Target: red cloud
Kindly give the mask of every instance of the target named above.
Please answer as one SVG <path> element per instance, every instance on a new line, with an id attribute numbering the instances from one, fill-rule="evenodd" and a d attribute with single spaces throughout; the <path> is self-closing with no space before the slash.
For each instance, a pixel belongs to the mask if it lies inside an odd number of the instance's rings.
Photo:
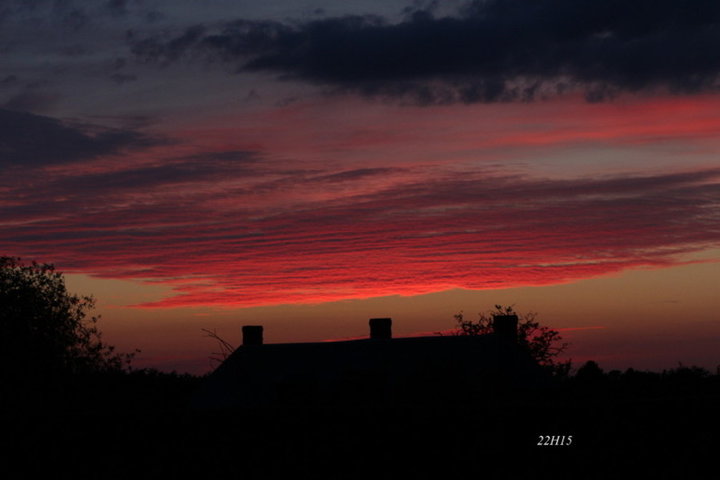
<path id="1" fill-rule="evenodd" d="M 683 254 L 718 245 L 719 218 L 714 214 L 720 194 L 718 169 L 641 177 L 563 180 L 537 180 L 514 177 L 489 177 L 478 174 L 448 175 L 423 182 L 411 182 L 375 192 L 296 206 L 252 209 L 242 194 L 209 207 L 201 190 L 175 206 L 161 199 L 142 205 L 115 205 L 75 210 L 58 219 L 3 224 L 1 247 L 13 253 L 56 261 L 65 270 L 91 272 L 106 277 L 151 279 L 174 286 L 177 295 L 144 307 L 172 307 L 194 305 L 253 305 L 324 301 L 395 294 L 411 295 L 458 287 L 476 289 L 549 284 L 600 275 L 638 266 L 664 266 L 680 261 Z"/>
<path id="2" fill-rule="evenodd" d="M 116 278 L 143 279 L 172 285 L 177 295 L 144 307 L 167 307 L 191 305 L 253 305 L 323 301 L 394 294 L 411 295 L 458 287 L 478 289 L 555 283 L 596 276 L 640 266 L 660 267 L 687 260 L 686 254 L 719 245 L 720 169 L 707 167 L 707 157 L 665 173 L 597 177 L 564 171 L 562 179 L 540 178 L 530 163 L 524 175 L 510 175 L 513 164 L 487 166 L 488 152 L 525 151 L 521 160 L 529 163 L 527 152 L 543 143 L 546 155 L 570 144 L 641 144 L 671 138 L 682 143 L 685 152 L 702 145 L 710 146 L 720 125 L 716 100 L 669 99 L 628 105 L 544 103 L 527 110 L 523 105 L 488 106 L 478 111 L 435 107 L 436 115 L 416 115 L 418 110 L 371 106 L 349 117 L 333 104 L 311 107 L 293 106 L 232 123 L 226 130 L 213 127 L 192 137 L 208 144 L 206 154 L 189 144 L 154 144 L 131 156 L 93 159 L 91 163 L 50 164 L 0 178 L 0 252 L 54 262 L 63 270 Z M 251 139 L 261 138 L 257 151 L 250 151 Z M 442 151 L 448 157 L 437 163 L 419 160 L 439 158 Z M 647 171 L 644 163 L 628 166 Z M 405 128 L 388 128 L 392 120 Z M 532 110 L 534 117 L 519 121 Z"/>

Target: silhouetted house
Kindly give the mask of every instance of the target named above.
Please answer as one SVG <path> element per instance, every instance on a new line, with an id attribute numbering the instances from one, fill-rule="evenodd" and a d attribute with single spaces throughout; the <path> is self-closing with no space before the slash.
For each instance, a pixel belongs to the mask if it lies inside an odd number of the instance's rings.
<path id="1" fill-rule="evenodd" d="M 288 403 L 374 403 L 378 404 L 470 399 L 509 388 L 534 386 L 545 381 L 544 373 L 528 354 L 517 346 L 517 315 L 495 316 L 495 333 L 481 336 L 442 336 L 391 338 L 391 318 L 370 319 L 370 335 L 368 339 L 330 342 L 263 345 L 262 326 L 243 326 L 243 345 L 235 350 L 208 378 L 204 388 L 194 401 L 196 407 L 261 406 Z"/>

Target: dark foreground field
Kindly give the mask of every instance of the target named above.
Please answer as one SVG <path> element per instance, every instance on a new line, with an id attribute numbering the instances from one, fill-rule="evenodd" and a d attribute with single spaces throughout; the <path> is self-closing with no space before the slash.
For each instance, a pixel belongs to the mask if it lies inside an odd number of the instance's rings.
<path id="1" fill-rule="evenodd" d="M 5 478 L 57 477 L 92 478 L 292 478 L 298 476 L 313 478 L 511 478 L 516 479 L 549 478 L 599 479 L 614 478 L 706 478 L 704 467 L 713 466 L 720 442 L 720 377 L 694 368 L 679 368 L 663 375 L 629 371 L 570 378 L 543 389 L 497 392 L 490 397 L 481 393 L 455 398 L 433 395 L 433 385 L 426 385 L 428 395 L 411 402 L 323 404 L 322 400 L 284 403 L 260 408 L 207 411 L 192 410 L 188 405 L 203 379 L 147 372 L 76 379 L 61 388 L 19 397 L 6 394 L 2 417 L 1 468 Z M 566 445 L 538 445 L 562 442 Z"/>

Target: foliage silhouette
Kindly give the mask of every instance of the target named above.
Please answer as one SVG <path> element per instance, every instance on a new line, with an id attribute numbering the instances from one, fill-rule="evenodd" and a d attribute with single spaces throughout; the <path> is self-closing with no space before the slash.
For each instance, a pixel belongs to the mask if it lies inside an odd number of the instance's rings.
<path id="1" fill-rule="evenodd" d="M 513 310 L 512 306 L 504 307 L 500 305 L 495 305 L 495 309 L 487 313 L 479 313 L 479 318 L 475 321 L 465 319 L 463 312 L 454 315 L 457 324 L 456 335 L 482 335 L 492 333 L 494 317 L 501 315 L 518 315 L 518 342 L 520 346 L 528 351 L 532 357 L 542 366 L 547 368 L 555 375 L 565 377 L 569 374 L 571 367 L 571 360 L 561 362 L 557 360 L 558 356 L 565 351 L 569 344 L 562 342 L 562 338 L 558 331 L 542 325 L 537 321 L 537 314 L 533 312 L 519 314 Z"/>
<path id="2" fill-rule="evenodd" d="M 581 381 L 591 382 L 595 381 L 596 382 L 603 378 L 604 372 L 595 361 L 589 360 L 578 369 L 575 376 L 576 380 Z"/>
<path id="3" fill-rule="evenodd" d="M 52 264 L 24 264 L 19 257 L 0 257 L 0 370 L 3 380 L 28 385 L 50 382 L 69 375 L 128 370 L 134 354 L 116 354 L 114 347 L 103 342 L 97 324 L 99 316 L 88 316 L 95 304 L 94 297 L 71 294 L 67 290 L 63 274 L 56 271 Z"/>

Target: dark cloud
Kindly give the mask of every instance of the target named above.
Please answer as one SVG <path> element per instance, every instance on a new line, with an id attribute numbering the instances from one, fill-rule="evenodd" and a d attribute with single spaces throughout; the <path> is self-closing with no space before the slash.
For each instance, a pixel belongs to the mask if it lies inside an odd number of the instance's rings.
<path id="1" fill-rule="evenodd" d="M 331 182 L 329 183 L 338 182 L 353 181 L 375 176 L 384 175 L 401 172 L 404 170 L 397 168 L 364 168 L 362 169 L 357 169 L 344 171 L 312 178 L 310 181 L 317 182 Z"/>
<path id="2" fill-rule="evenodd" d="M 124 115 L 96 115 L 91 117 L 92 121 L 105 125 L 110 125 L 127 130 L 141 130 L 156 124 L 159 120 L 155 117 L 144 115 Z"/>
<path id="3" fill-rule="evenodd" d="M 112 62 L 112 66 L 110 67 L 114 70 L 120 70 L 124 68 L 127 64 L 127 59 L 123 57 L 116 57 Z"/>
<path id="4" fill-rule="evenodd" d="M 110 77 L 114 82 L 120 85 L 130 82 L 137 81 L 137 76 L 133 74 L 132 74 L 113 73 Z"/>
<path id="5" fill-rule="evenodd" d="M 144 18 L 146 22 L 151 24 L 159 22 L 165 19 L 165 15 L 162 13 L 156 10 L 150 10 L 152 11 L 148 11 L 145 15 Z"/>
<path id="6" fill-rule="evenodd" d="M 43 175 L 10 175 L 0 176 L 0 205 L 11 205 L 11 208 L 0 208 L 0 216 L 8 222 L 42 218 L 74 216 L 80 213 L 89 223 L 80 229 L 108 226 L 116 221 L 133 222 L 132 217 L 141 213 L 160 214 L 166 222 L 173 216 L 172 222 L 180 221 L 204 200 L 214 198 L 212 190 L 227 180 L 249 179 L 262 174 L 263 168 L 259 154 L 249 151 L 229 151 L 225 152 L 209 152 L 179 157 L 159 159 L 151 164 L 133 165 L 131 160 L 123 159 L 111 166 L 112 170 L 96 171 L 79 168 L 57 174 L 50 173 Z M 97 218 L 89 218 L 90 212 L 104 212 L 112 214 L 106 218 L 100 213 Z"/>
<path id="7" fill-rule="evenodd" d="M 182 56 L 202 39 L 206 31 L 204 27 L 199 25 L 187 28 L 181 35 L 167 40 L 155 38 L 151 38 L 135 41 L 135 33 L 129 30 L 126 35 L 130 42 L 134 42 L 131 50 L 133 54 L 145 61 L 149 61 L 161 63 L 169 63 L 177 60 Z"/>
<path id="8" fill-rule="evenodd" d="M 61 21 L 64 26 L 74 31 L 76 31 L 85 28 L 90 22 L 90 16 L 82 9 L 77 8 L 66 12 L 63 11 Z"/>
<path id="9" fill-rule="evenodd" d="M 62 47 L 59 51 L 60 54 L 70 57 L 79 57 L 86 56 L 92 53 L 88 46 L 80 44 L 73 44 L 75 45 L 70 45 L 66 47 Z"/>
<path id="10" fill-rule="evenodd" d="M 164 140 L 150 137 L 137 131 L 124 129 L 110 129 L 91 125 L 75 126 L 64 123 L 54 118 L 16 111 L 0 109 L 0 167 L 34 167 L 55 164 L 69 163 L 109 154 L 113 154 L 129 148 L 141 148 L 163 143 Z"/>
<path id="11" fill-rule="evenodd" d="M 161 164 L 127 169 L 119 171 L 93 174 L 79 174 L 69 178 L 64 178 L 46 186 L 48 190 L 60 195 L 67 192 L 82 191 L 85 198 L 101 194 L 105 195 L 131 191 L 141 191 L 167 185 L 198 184 L 223 180 L 229 178 L 237 178 L 243 175 L 250 175 L 256 172 L 254 165 L 260 159 L 256 153 L 248 151 L 231 151 L 227 152 L 200 154 L 165 161 Z"/>
<path id="12" fill-rule="evenodd" d="M 186 156 L 181 158 L 182 161 L 211 163 L 216 165 L 225 164 L 229 164 L 233 165 L 254 163 L 259 160 L 257 152 L 242 150 L 229 150 L 231 151 L 205 152 Z"/>
<path id="13" fill-rule="evenodd" d="M 0 81 L 0 86 L 6 87 L 7 86 L 11 86 L 17 84 L 18 80 L 17 76 L 15 75 L 7 75 L 1 80 Z"/>
<path id="14" fill-rule="evenodd" d="M 150 38 L 133 44 L 133 53 L 146 60 L 174 61 L 190 52 L 203 51 L 238 64 L 241 71 L 265 71 L 372 96 L 404 97 L 420 103 L 480 102 L 527 100 L 579 87 L 590 101 L 600 101 L 621 92 L 653 92 L 692 93 L 717 88 L 720 64 L 720 3 L 711 0 L 481 0 L 467 3 L 455 16 L 434 17 L 435 6 L 408 9 L 404 22 L 390 23 L 374 16 L 352 16 L 324 19 L 293 25 L 277 22 L 237 21 L 227 23 L 221 31 L 210 32 L 202 26 L 193 27 L 170 39 Z"/>
<path id="15" fill-rule="evenodd" d="M 46 93 L 28 89 L 30 90 L 23 91 L 13 96 L 0 106 L 6 109 L 15 111 L 38 112 L 44 111 L 53 106 L 57 101 L 59 97 L 57 94 Z"/>
<path id="16" fill-rule="evenodd" d="M 128 2 L 127 0 L 109 0 L 106 4 L 107 9 L 114 15 L 122 16 L 127 14 L 128 12 L 127 6 Z"/>

